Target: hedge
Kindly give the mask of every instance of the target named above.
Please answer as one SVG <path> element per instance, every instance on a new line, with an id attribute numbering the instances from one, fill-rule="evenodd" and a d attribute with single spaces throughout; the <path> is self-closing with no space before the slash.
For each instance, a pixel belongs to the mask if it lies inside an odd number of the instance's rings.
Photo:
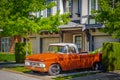
<path id="1" fill-rule="evenodd" d="M 18 43 L 16 43 L 15 46 L 15 57 L 16 63 L 24 63 L 26 54 L 26 43 L 24 42 L 25 43 L 20 42 Z M 32 46 L 29 42 L 28 47 L 28 53 L 29 55 L 32 54 Z"/>
<path id="2" fill-rule="evenodd" d="M 114 42 L 110 42 L 108 43 L 104 43 L 103 46 L 103 52 L 102 56 L 103 70 L 105 71 L 109 71 L 120 70 L 120 43 Z"/>
<path id="3" fill-rule="evenodd" d="M 0 52 L 0 62 L 3 61 L 1 62 L 6 62 L 15 61 L 15 55 L 12 53 L 10 53 Z"/>

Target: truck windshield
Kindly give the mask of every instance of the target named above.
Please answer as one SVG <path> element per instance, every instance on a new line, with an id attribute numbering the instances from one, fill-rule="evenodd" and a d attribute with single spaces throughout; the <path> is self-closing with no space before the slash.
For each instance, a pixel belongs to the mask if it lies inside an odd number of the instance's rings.
<path id="1" fill-rule="evenodd" d="M 56 45 L 58 46 L 54 45 L 50 45 L 48 51 L 51 52 L 58 53 L 56 52 L 61 53 L 67 53 L 66 47 L 64 46 L 60 46 Z"/>

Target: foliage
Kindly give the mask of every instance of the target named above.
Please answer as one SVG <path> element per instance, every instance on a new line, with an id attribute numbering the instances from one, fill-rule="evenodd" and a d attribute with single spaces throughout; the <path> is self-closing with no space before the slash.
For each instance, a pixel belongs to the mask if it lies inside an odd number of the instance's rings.
<path id="1" fill-rule="evenodd" d="M 120 53 L 119 55 L 120 49 L 120 43 L 114 42 L 110 42 L 108 43 L 104 43 L 103 48 L 102 59 L 103 65 L 103 69 L 104 71 L 108 71 L 119 70 L 120 68 L 120 63 L 119 65 L 120 61 L 119 57 L 120 59 Z"/>
<path id="2" fill-rule="evenodd" d="M 93 14 L 99 23 L 101 23 L 105 25 L 105 27 L 106 28 L 102 29 L 102 31 L 112 35 L 112 36 L 116 38 L 120 38 L 120 1 L 118 0 L 98 0 L 99 4 L 99 9 L 95 11 L 94 12 Z"/>
<path id="3" fill-rule="evenodd" d="M 22 43 L 16 43 L 15 46 L 15 57 L 16 63 L 23 63 L 25 59 L 26 53 L 26 43 L 24 43 L 20 42 Z M 29 55 L 32 54 L 32 47 L 30 46 L 32 46 L 29 42 L 28 50 L 29 48 L 28 53 Z"/>
<path id="4" fill-rule="evenodd" d="M 100 48 L 95 50 L 91 52 L 88 53 L 90 54 L 97 54 L 98 52 L 102 52 L 103 48 L 102 47 Z"/>
<path id="5" fill-rule="evenodd" d="M 51 32 L 55 31 L 59 31 L 58 26 L 62 24 L 66 24 L 69 20 L 68 15 L 69 17 L 69 14 L 65 14 L 61 15 L 60 14 L 59 10 L 55 15 L 50 15 L 49 17 L 45 18 L 43 18 L 41 14 L 38 15 L 40 16 L 33 15 L 37 13 L 38 13 L 42 13 L 40 12 L 46 9 L 49 9 L 55 6 L 57 4 L 53 1 L 51 2 L 47 2 L 47 0 L 0 0 L 0 29 L 3 29 L 2 33 L 0 33 L 0 36 L 20 36 L 26 38 L 26 45 L 27 45 L 26 47 L 28 47 L 29 37 L 32 33 L 40 33 L 40 31 L 45 30 Z M 26 48 L 26 55 L 28 49 Z"/>
<path id="6" fill-rule="evenodd" d="M 11 61 L 15 61 L 15 55 L 12 53 L 4 53 L 0 52 L 0 61 L 8 62 Z"/>
<path id="7" fill-rule="evenodd" d="M 55 14 L 57 15 L 52 15 L 47 18 L 38 17 L 34 15 L 29 14 L 31 13 L 35 13 L 40 12 L 45 9 L 49 9 L 57 4 L 55 2 L 51 2 L 47 3 L 46 0 L 19 0 L 21 1 L 15 0 L 0 0 L 0 28 L 4 29 L 3 30 L 3 33 L 2 31 L 1 36 L 14 36 L 18 35 L 24 37 L 26 36 L 24 35 L 30 35 L 32 33 L 36 33 L 42 31 L 40 30 L 44 30 L 53 31 L 58 30 L 57 27 L 58 26 L 62 24 L 66 23 L 70 20 L 69 19 L 67 14 L 61 15 L 60 16 L 59 12 Z M 41 16 L 40 14 L 39 16 Z"/>

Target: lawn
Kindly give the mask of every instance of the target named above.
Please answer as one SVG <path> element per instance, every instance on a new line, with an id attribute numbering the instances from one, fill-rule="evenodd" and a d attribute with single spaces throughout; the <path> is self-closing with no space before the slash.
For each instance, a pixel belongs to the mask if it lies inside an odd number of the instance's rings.
<path id="1" fill-rule="evenodd" d="M 26 67 L 22 66 L 17 66 L 15 67 L 9 67 L 5 68 L 8 69 L 21 72 L 25 73 L 30 72 L 32 71 L 24 68 Z"/>
<path id="2" fill-rule="evenodd" d="M 0 62 L 3 61 L 4 62 L 15 61 L 15 55 L 12 53 L 4 53 L 0 52 Z"/>

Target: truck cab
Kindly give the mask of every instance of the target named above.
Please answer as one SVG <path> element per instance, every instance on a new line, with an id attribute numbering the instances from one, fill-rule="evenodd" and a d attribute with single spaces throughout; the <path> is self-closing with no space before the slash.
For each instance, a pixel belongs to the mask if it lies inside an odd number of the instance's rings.
<path id="1" fill-rule="evenodd" d="M 75 44 L 71 43 L 58 43 L 54 44 L 50 44 L 48 50 L 49 52 L 53 52 L 51 51 L 55 52 L 59 52 L 67 54 L 73 53 L 78 54 L 79 53 L 78 50 L 77 46 Z"/>

